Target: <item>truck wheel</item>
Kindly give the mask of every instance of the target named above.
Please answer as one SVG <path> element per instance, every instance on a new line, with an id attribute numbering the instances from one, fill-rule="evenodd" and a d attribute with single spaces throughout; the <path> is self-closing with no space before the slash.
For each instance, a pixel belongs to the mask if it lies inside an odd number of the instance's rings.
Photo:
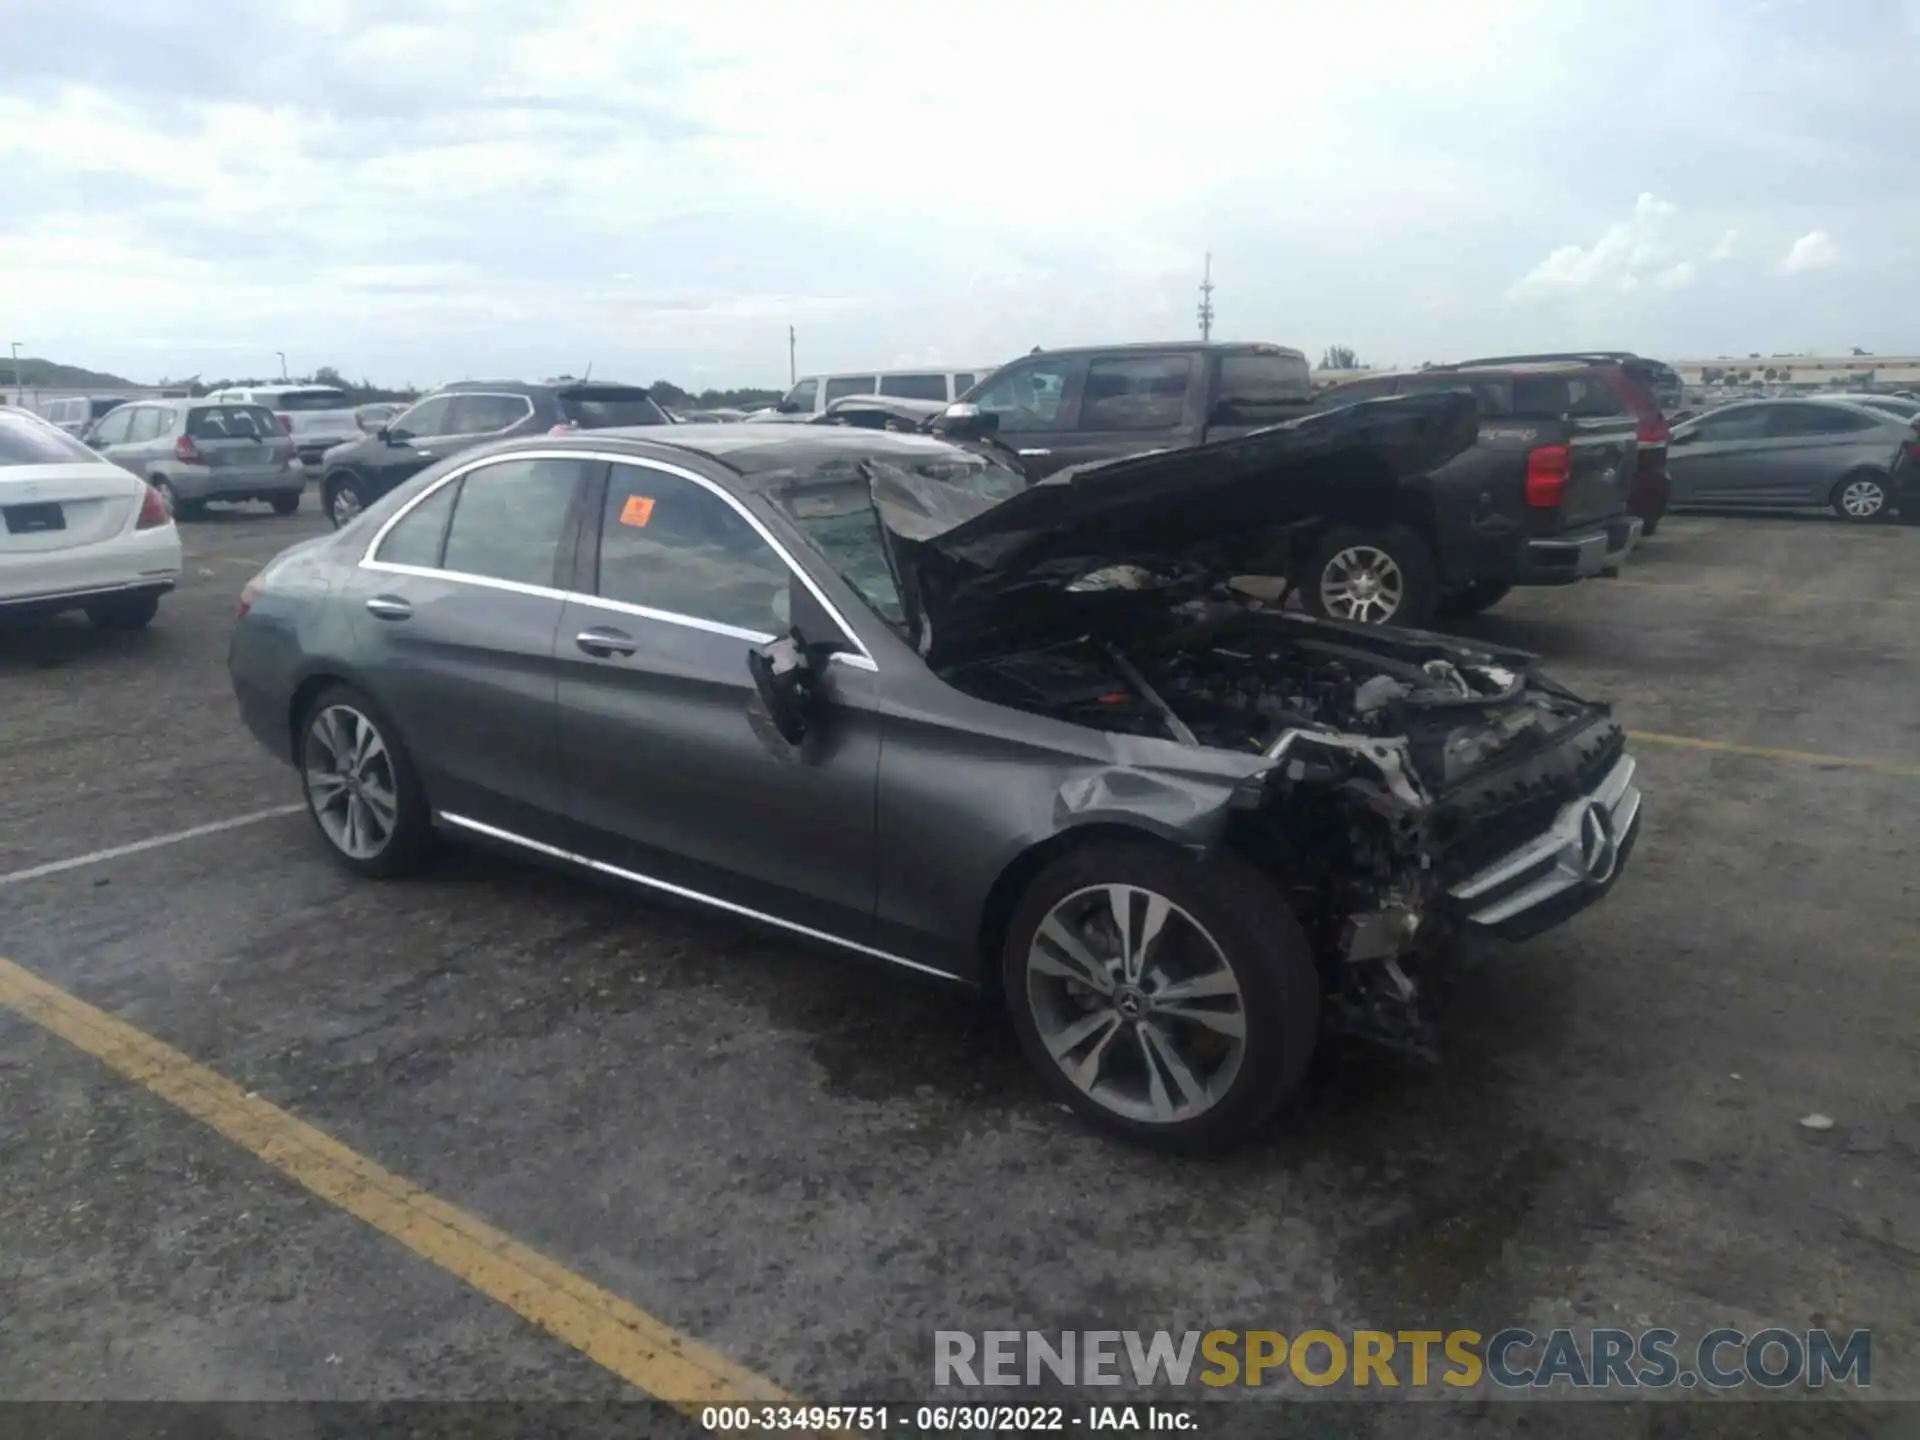
<path id="1" fill-rule="evenodd" d="M 1300 588 L 1302 602 L 1310 615 L 1362 623 L 1420 627 L 1432 617 L 1438 597 L 1435 561 L 1425 541 L 1411 529 L 1398 525 L 1376 530 L 1337 525 L 1318 545 L 1307 565 Z"/>
<path id="2" fill-rule="evenodd" d="M 1002 960 L 1005 999 L 1022 1048 L 1052 1093 L 1077 1113 L 1108 1131 L 1166 1150 L 1203 1153 L 1232 1145 L 1270 1115 L 1298 1086 L 1311 1056 L 1319 1027 L 1319 980 L 1311 949 L 1293 913 L 1268 879 L 1230 853 L 1201 859 L 1153 841 L 1100 840 L 1075 849 L 1046 867 L 1027 888 L 1010 922 Z"/>
<path id="3" fill-rule="evenodd" d="M 1495 582 L 1481 582 L 1442 597 L 1438 604 L 1437 613 L 1447 618 L 1464 618 L 1481 613 L 1500 602 L 1511 590 L 1511 585 Z"/>

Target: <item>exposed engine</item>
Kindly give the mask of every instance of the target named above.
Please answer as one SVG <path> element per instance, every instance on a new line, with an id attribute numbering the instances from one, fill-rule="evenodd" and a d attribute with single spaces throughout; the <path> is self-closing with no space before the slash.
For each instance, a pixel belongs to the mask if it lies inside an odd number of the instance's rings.
<path id="1" fill-rule="evenodd" d="M 1548 748 L 1559 733 L 1605 712 L 1530 674 L 1525 665 L 1413 634 L 1365 634 L 1233 601 L 1207 600 L 1126 615 L 1126 622 L 1067 642 L 978 661 L 948 674 L 951 682 L 983 699 L 1089 727 L 1265 756 L 1275 762 L 1254 802 L 1232 818 L 1228 839 L 1281 883 L 1321 957 L 1332 1021 L 1348 1031 L 1417 1051 L 1431 1050 L 1430 984 L 1421 975 L 1453 968 L 1435 962 L 1451 940 L 1436 907 L 1448 846 L 1461 821 L 1448 792 L 1465 789 L 1496 760 L 1516 762 Z"/>

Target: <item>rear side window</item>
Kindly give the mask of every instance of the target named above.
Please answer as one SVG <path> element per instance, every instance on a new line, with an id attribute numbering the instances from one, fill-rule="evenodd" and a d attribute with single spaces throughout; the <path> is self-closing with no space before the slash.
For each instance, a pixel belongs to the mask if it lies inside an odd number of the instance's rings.
<path id="1" fill-rule="evenodd" d="M 566 421 L 583 429 L 593 429 L 670 424 L 665 414 L 644 390 L 569 391 L 559 397 L 559 406 Z"/>
<path id="2" fill-rule="evenodd" d="M 463 478 L 446 539 L 442 568 L 453 572 L 549 588 L 554 585 L 556 561 L 569 509 L 585 463 L 569 459 L 508 459 L 472 470 Z"/>
<path id="3" fill-rule="evenodd" d="M 878 393 L 885 396 L 930 401 L 939 401 L 947 398 L 946 377 L 940 374 L 894 375 L 880 377 L 880 388 Z"/>
<path id="4" fill-rule="evenodd" d="M 1192 357 L 1186 355 L 1097 359 L 1090 362 L 1080 413 L 1079 429 L 1087 431 L 1164 429 L 1178 425 L 1181 419 L 1192 368 Z"/>
<path id="5" fill-rule="evenodd" d="M 953 378 L 953 395 L 957 397 L 963 394 L 976 383 L 977 377 L 973 372 L 959 372 Z M 947 398 L 943 395 L 935 398 Z"/>
<path id="6" fill-rule="evenodd" d="M 1297 417 L 1311 396 L 1311 375 L 1304 358 L 1271 353 L 1227 353 L 1220 358 L 1217 406 L 1230 411 L 1233 420 L 1239 423 L 1269 423 Z"/>
<path id="7" fill-rule="evenodd" d="M 454 435 L 484 435 L 508 429 L 532 414 L 532 403 L 524 397 L 500 394 L 455 394 L 451 398 L 447 432 Z"/>
<path id="8" fill-rule="evenodd" d="M 844 376 L 827 379 L 824 399 L 830 404 L 834 400 L 854 395 L 868 395 L 876 393 L 876 380 L 873 375 L 849 377 Z"/>
<path id="9" fill-rule="evenodd" d="M 604 598 L 764 635 L 776 634 L 787 627 L 789 567 L 737 510 L 701 485 L 647 467 L 619 464 L 612 467 L 601 527 L 598 593 Z"/>
<path id="10" fill-rule="evenodd" d="M 0 466 L 24 466 L 64 464 L 98 459 L 87 446 L 43 419 L 17 410 L 0 410 Z"/>
<path id="11" fill-rule="evenodd" d="M 377 561 L 428 568 L 439 568 L 448 523 L 460 485 L 458 481 L 442 486 L 408 512 L 387 534 L 375 555 Z"/>
<path id="12" fill-rule="evenodd" d="M 221 405 L 196 408 L 189 412 L 186 433 L 194 439 L 272 439 L 280 437 L 281 430 L 272 412 L 259 405 Z"/>
<path id="13" fill-rule="evenodd" d="M 316 388 L 284 392 L 271 398 L 270 403 L 273 410 L 291 413 L 350 408 L 348 397 L 344 392 L 336 389 Z"/>
<path id="14" fill-rule="evenodd" d="M 1800 405 L 1788 404 L 1773 407 L 1768 418 L 1767 435 L 1785 437 L 1854 433 L 1874 428 L 1878 422 L 1872 417 L 1834 406 Z"/>

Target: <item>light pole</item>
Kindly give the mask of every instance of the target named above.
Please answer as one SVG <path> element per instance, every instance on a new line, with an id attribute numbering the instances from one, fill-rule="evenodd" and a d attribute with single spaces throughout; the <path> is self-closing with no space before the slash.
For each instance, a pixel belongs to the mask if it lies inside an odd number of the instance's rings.
<path id="1" fill-rule="evenodd" d="M 280 363 L 280 378 L 283 382 L 288 379 L 286 358 L 284 352 L 275 351 Z"/>
<path id="2" fill-rule="evenodd" d="M 15 392 L 14 402 L 17 406 L 22 403 L 21 379 L 18 362 L 20 346 L 20 342 L 10 342 L 11 366 Z"/>
<path id="3" fill-rule="evenodd" d="M 796 340 L 794 327 L 789 325 L 789 348 L 790 388 L 797 380 L 797 374 L 795 366 L 795 352 Z"/>

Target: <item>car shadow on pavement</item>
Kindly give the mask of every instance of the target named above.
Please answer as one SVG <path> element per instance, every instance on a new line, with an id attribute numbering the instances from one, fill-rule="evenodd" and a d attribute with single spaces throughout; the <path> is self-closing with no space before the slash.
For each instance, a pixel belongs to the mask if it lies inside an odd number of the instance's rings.
<path id="1" fill-rule="evenodd" d="M 79 617 L 56 617 L 49 619 L 0 621 L 0 675 L 56 669 L 87 659 L 152 653 L 161 639 L 151 631 L 119 632 L 100 630 Z"/>

